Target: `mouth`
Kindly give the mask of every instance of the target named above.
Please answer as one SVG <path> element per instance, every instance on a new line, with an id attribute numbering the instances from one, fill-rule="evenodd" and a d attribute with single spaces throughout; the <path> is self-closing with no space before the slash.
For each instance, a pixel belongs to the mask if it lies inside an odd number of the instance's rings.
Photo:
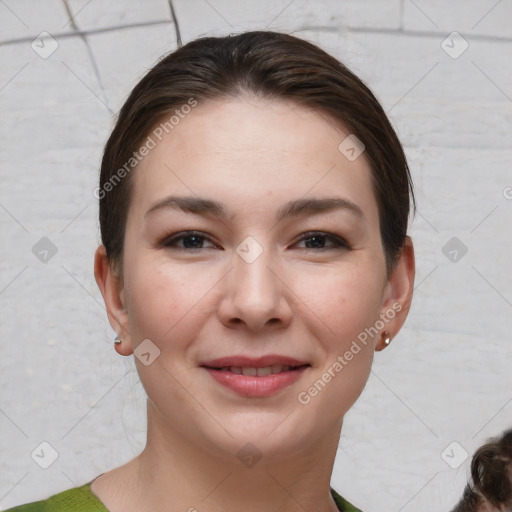
<path id="1" fill-rule="evenodd" d="M 283 356 L 270 355 L 259 358 L 250 358 L 243 356 L 236 356 L 217 359 L 204 362 L 200 367 L 205 369 L 215 381 L 245 397 L 266 397 L 275 394 L 296 382 L 311 365 L 307 362 Z"/>
<path id="2" fill-rule="evenodd" d="M 257 377 L 266 377 L 266 376 L 279 374 L 285 372 L 300 370 L 310 366 L 309 364 L 295 366 L 287 365 L 280 365 L 276 364 L 262 367 L 245 367 L 235 366 L 215 367 L 203 366 L 208 369 L 224 372 L 229 372 L 233 374 L 238 375 Z"/>

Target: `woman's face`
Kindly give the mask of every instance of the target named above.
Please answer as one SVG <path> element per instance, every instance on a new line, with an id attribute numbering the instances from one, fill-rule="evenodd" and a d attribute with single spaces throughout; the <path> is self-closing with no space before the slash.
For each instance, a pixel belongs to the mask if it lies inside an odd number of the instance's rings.
<path id="1" fill-rule="evenodd" d="M 351 162 L 337 147 L 350 134 L 319 114 L 290 102 L 249 99 L 225 99 L 198 105 L 153 148 L 133 173 L 133 191 L 126 226 L 122 284 L 119 289 L 121 307 L 109 306 L 110 319 L 123 338 L 124 354 L 135 350 L 137 367 L 155 417 L 152 423 L 207 450 L 235 453 L 250 441 L 266 456 L 294 453 L 310 448 L 340 428 L 342 418 L 360 394 L 368 378 L 375 349 L 382 348 L 380 330 L 396 334 L 405 318 L 403 274 L 387 280 L 376 199 L 372 191 L 370 168 L 363 154 Z"/>

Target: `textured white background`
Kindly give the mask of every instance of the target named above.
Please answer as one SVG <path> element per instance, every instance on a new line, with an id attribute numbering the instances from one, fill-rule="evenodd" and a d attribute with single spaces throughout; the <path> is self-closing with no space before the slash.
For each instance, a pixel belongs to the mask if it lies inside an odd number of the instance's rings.
<path id="1" fill-rule="evenodd" d="M 383 104 L 405 145 L 417 191 L 418 212 L 410 231 L 416 245 L 417 275 L 414 303 L 406 326 L 387 350 L 377 355 L 372 376 L 361 398 L 347 416 L 331 484 L 366 512 L 427 512 L 449 510 L 460 494 L 467 476 L 469 458 L 456 470 L 443 461 L 440 453 L 455 440 L 470 453 L 485 440 L 512 425 L 512 269 L 512 199 L 512 143 L 512 0 L 343 0 L 295 1 L 173 0 L 182 42 L 207 34 L 225 34 L 258 28 L 281 30 L 312 40 L 341 59 L 369 84 Z M 69 0 L 0 0 L 0 221 L 2 232 L 0 279 L 1 391 L 0 416 L 0 507 L 6 508 L 79 485 L 135 456 L 145 442 L 145 398 L 131 359 L 118 357 L 112 346 L 112 334 L 92 273 L 93 253 L 99 241 L 95 189 L 102 149 L 116 113 L 130 90 L 159 57 L 177 47 L 177 29 L 166 0 L 129 1 Z M 42 441 L 48 441 L 60 455 L 54 464 L 44 471 L 29 456 Z M 42 59 L 30 45 L 42 31 L 51 33 L 59 47 L 48 59 Z M 470 45 L 459 58 L 449 57 L 440 44 L 454 30 Z M 31 249 L 44 236 L 57 247 L 57 252 L 46 264 L 38 260 Z M 441 249 L 454 236 L 469 249 L 458 262 L 450 262 Z M 454 52 L 465 42 L 454 39 Z"/>

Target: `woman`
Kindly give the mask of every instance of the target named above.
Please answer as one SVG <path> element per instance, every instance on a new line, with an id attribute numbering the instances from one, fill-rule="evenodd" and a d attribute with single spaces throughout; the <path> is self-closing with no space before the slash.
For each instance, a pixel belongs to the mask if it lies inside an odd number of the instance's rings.
<path id="1" fill-rule="evenodd" d="M 197 39 L 164 58 L 137 85 L 124 105 L 105 148 L 98 190 L 102 243 L 95 255 L 95 277 L 104 299 L 110 322 L 118 334 L 114 345 L 121 356 L 134 354 L 138 372 L 147 394 L 148 441 L 142 453 L 126 464 L 105 473 L 85 485 L 15 510 L 65 510 L 154 511 L 306 510 L 318 512 L 358 510 L 329 487 L 344 415 L 362 392 L 370 372 L 374 351 L 384 349 L 404 324 L 411 302 L 414 277 L 414 251 L 407 230 L 412 185 L 403 149 L 381 106 L 367 87 L 342 64 L 312 44 L 288 35 L 270 32 L 250 32 L 235 36 Z"/>

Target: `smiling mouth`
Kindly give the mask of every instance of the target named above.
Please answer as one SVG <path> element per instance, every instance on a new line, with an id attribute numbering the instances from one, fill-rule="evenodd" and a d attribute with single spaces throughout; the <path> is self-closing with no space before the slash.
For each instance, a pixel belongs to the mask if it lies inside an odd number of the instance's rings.
<path id="1" fill-rule="evenodd" d="M 247 398 L 259 398 L 270 397 L 295 384 L 312 365 L 305 360 L 279 354 L 269 354 L 258 357 L 253 357 L 239 354 L 203 361 L 200 365 L 215 381 L 240 396 Z"/>
<path id="2" fill-rule="evenodd" d="M 310 366 L 308 363 L 303 365 L 296 366 L 284 365 L 274 365 L 262 367 L 242 367 L 236 366 L 214 367 L 205 366 L 205 368 L 222 372 L 227 372 L 238 375 L 257 377 L 264 377 L 279 374 L 285 372 L 302 370 Z"/>

